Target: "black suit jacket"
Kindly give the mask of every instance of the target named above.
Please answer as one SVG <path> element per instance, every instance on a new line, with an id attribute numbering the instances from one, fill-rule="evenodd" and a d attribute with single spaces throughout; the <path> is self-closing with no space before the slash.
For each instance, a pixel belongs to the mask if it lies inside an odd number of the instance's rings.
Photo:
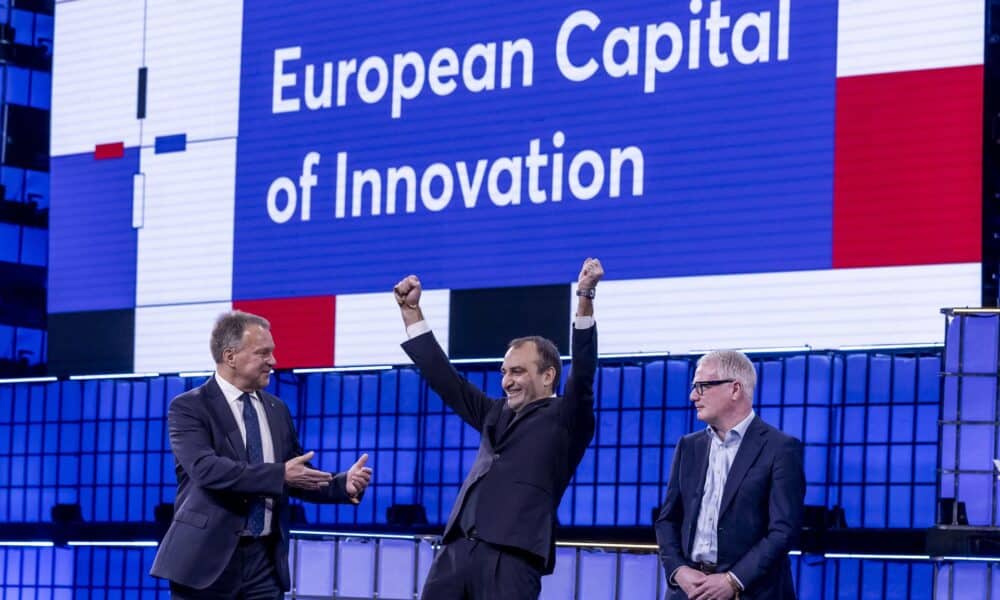
<path id="1" fill-rule="evenodd" d="M 480 486 L 475 514 L 477 535 L 489 543 L 520 549 L 539 557 L 545 566 L 545 574 L 554 569 L 556 512 L 564 492 L 594 434 L 593 385 L 597 361 L 596 326 L 586 329 L 574 329 L 571 372 L 566 380 L 565 396 L 533 401 L 522 409 L 502 433 L 498 435 L 496 425 L 506 401 L 490 398 L 457 373 L 430 332 L 404 342 L 403 347 L 433 389 L 462 419 L 482 433 L 477 457 L 464 482 L 451 511 L 444 534 L 446 542 L 456 534 L 457 520 L 470 487 L 474 484 Z"/>
<path id="2" fill-rule="evenodd" d="M 273 443 L 275 463 L 248 465 L 246 449 L 236 421 L 220 387 L 212 376 L 206 383 L 174 398 L 168 409 L 169 438 L 175 461 L 175 468 L 178 485 L 174 506 L 174 518 L 158 549 L 150 574 L 198 589 L 206 588 L 219 577 L 235 550 L 248 513 L 250 498 L 263 496 L 273 498 L 271 529 L 278 537 L 273 557 L 279 578 L 286 592 L 290 587 L 288 564 L 289 529 L 287 503 L 289 494 L 314 502 L 324 503 L 351 502 L 346 491 L 346 474 L 341 472 L 325 490 L 311 492 L 284 486 L 284 462 L 303 454 L 291 416 L 285 404 L 278 398 L 262 390 L 258 391 L 267 417 Z"/>
<path id="3" fill-rule="evenodd" d="M 732 571 L 746 587 L 741 599 L 795 599 L 795 593 L 787 552 L 795 543 L 800 532 L 805 489 L 801 442 L 755 417 L 749 426 L 730 469 L 723 493 L 718 520 L 718 566 L 721 571 Z M 675 450 L 666 499 L 655 525 L 661 560 L 668 578 L 679 566 L 692 565 L 691 556 L 707 471 L 711 438 L 703 430 L 682 437 Z M 686 598 L 682 590 L 672 586 L 668 598 Z"/>

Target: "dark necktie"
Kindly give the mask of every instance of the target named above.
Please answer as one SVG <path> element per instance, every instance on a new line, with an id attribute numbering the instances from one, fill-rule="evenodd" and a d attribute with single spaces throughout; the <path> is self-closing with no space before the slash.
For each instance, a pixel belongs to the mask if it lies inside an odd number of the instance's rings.
<path id="1" fill-rule="evenodd" d="M 252 397 L 245 392 L 240 398 L 243 403 L 242 413 L 246 431 L 246 447 L 249 464 L 263 464 L 263 452 L 260 426 L 256 411 L 252 405 Z M 264 498 L 256 497 L 250 500 L 249 513 L 247 519 L 247 529 L 252 536 L 259 536 L 263 530 L 264 525 L 265 507 Z"/>

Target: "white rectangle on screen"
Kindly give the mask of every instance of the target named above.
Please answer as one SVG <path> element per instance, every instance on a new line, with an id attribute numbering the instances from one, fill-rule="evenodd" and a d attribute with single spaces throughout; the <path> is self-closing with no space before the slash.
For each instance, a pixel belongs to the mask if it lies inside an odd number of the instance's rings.
<path id="1" fill-rule="evenodd" d="M 718 348 L 769 348 L 794 346 L 824 349 L 846 346 L 897 344 L 919 345 L 942 342 L 943 324 L 939 309 L 946 306 L 973 306 L 979 304 L 980 263 L 826 270 L 601 282 L 595 304 L 595 314 L 600 331 L 600 353 L 686 353 Z"/>
<path id="2" fill-rule="evenodd" d="M 196 302 L 230 301 L 232 292 L 232 269 L 236 142 L 233 138 L 208 142 L 189 143 L 184 151 L 156 154 L 153 149 L 144 148 L 141 153 L 141 169 L 145 176 L 144 224 L 138 232 L 136 286 L 136 305 L 141 306 Z"/>
<path id="3" fill-rule="evenodd" d="M 54 46 L 53 65 L 50 155 L 55 156 L 92 152 L 97 144 L 123 142 L 125 147 L 138 147 L 140 140 L 140 122 L 137 118 L 138 71 L 142 64 L 144 3 L 131 0 L 108 0 L 100 2 L 68 2 L 55 4 L 54 37 L 58 41 Z"/>
<path id="4" fill-rule="evenodd" d="M 135 324 L 134 371 L 167 373 L 214 370 L 215 366 L 209 350 L 209 341 L 213 325 L 219 315 L 232 309 L 230 302 L 209 303 L 135 308 Z"/>
<path id="5" fill-rule="evenodd" d="M 334 358 L 336 365 L 395 364 L 407 364 L 411 362 L 399 345 L 406 340 L 405 328 L 400 316 L 400 312 L 391 292 L 388 288 L 384 293 L 354 294 L 337 295 L 335 302 Z M 448 352 L 450 290 L 423 290 L 420 304 L 426 318 L 442 348 Z"/>
<path id="6" fill-rule="evenodd" d="M 984 3 L 980 0 L 841 0 L 839 4 L 837 42 L 837 73 L 838 77 L 983 64 L 984 30 Z"/>
<path id="7" fill-rule="evenodd" d="M 216 1 L 194 3 L 148 2 L 145 57 L 149 80 L 146 115 L 143 133 L 145 144 L 152 144 L 156 136 L 186 134 L 188 141 L 236 136 L 238 130 L 243 3 L 239 1 Z"/>
<path id="8" fill-rule="evenodd" d="M 144 175 L 140 173 L 133 174 L 132 218 L 132 227 L 136 229 L 142 228 L 144 219 L 144 194 L 145 190 L 144 183 Z"/>

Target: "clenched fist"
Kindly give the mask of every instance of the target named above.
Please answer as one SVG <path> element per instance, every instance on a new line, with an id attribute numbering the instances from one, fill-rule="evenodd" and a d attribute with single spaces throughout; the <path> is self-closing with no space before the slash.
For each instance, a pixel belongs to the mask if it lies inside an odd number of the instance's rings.
<path id="1" fill-rule="evenodd" d="M 598 258 L 587 258 L 584 262 L 578 277 L 578 289 L 591 289 L 595 288 L 598 282 L 604 276 L 604 270 Z"/>
<path id="2" fill-rule="evenodd" d="M 399 282 L 393 289 L 395 298 L 399 306 L 414 309 L 418 308 L 422 289 L 420 279 L 415 275 L 409 275 Z"/>

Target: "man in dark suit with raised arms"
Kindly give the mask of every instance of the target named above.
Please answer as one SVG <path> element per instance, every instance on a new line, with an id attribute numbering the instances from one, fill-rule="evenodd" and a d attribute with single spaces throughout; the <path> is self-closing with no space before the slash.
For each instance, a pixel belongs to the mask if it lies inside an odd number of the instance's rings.
<path id="1" fill-rule="evenodd" d="M 665 501 L 655 526 L 661 560 L 668 580 L 668 600 L 725 600 L 736 597 L 745 600 L 794 600 L 795 595 L 788 553 L 800 534 L 805 487 L 801 443 L 762 421 L 751 408 L 757 374 L 751 361 L 738 351 L 713 351 L 699 359 L 689 395 L 699 418 L 709 427 L 683 437 L 676 446 Z"/>
<path id="2" fill-rule="evenodd" d="M 174 519 L 160 545 L 150 573 L 169 580 L 173 599 L 279 599 L 290 587 L 288 563 L 289 530 L 287 502 L 289 495 L 316 503 L 358 503 L 372 476 L 365 453 L 349 470 L 336 476 L 313 468 L 308 462 L 315 453 L 302 450 L 288 409 L 280 399 L 264 391 L 276 362 L 269 322 L 261 317 L 236 310 L 219 316 L 209 341 L 217 372 L 202 385 L 174 398 L 168 409 L 169 439 L 176 463 L 177 488 Z"/>
<path id="3" fill-rule="evenodd" d="M 536 336 L 514 339 L 509 345 L 502 364 L 504 399 L 493 400 L 458 374 L 436 341 L 420 310 L 421 283 L 415 275 L 408 276 L 393 289 L 410 339 L 402 345 L 429 384 L 452 410 L 482 434 L 478 455 L 463 484 L 451 512 L 443 535 L 443 547 L 433 562 L 421 596 L 426 600 L 507 600 L 536 599 L 541 591 L 541 577 L 554 569 L 556 511 L 565 490 L 594 434 L 593 385 L 597 362 L 597 339 L 593 316 L 593 299 L 604 270 L 597 259 L 586 259 L 577 281 L 578 302 L 572 340 L 572 365 L 563 396 L 556 396 L 562 368 L 558 350 L 550 340 Z"/>

